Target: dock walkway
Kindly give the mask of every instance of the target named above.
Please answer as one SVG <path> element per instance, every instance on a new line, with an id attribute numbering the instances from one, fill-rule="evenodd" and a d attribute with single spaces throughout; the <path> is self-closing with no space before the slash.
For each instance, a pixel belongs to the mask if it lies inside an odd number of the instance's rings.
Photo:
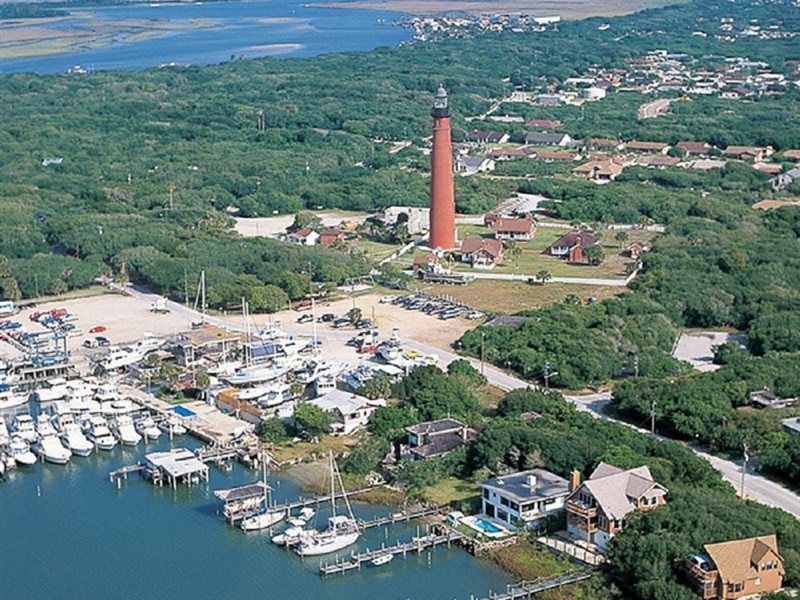
<path id="1" fill-rule="evenodd" d="M 309 498 L 301 498 L 295 501 L 278 504 L 271 507 L 274 510 L 279 511 L 281 510 L 288 511 L 320 504 L 330 500 L 330 495 L 322 495 Z M 379 485 L 373 485 L 352 491 L 347 491 L 347 496 L 349 497 L 367 492 L 381 486 Z M 344 497 L 342 493 L 337 493 L 334 497 L 338 500 Z"/>
<path id="2" fill-rule="evenodd" d="M 362 531 L 366 529 L 410 521 L 410 520 L 439 514 L 442 510 L 436 506 L 432 508 L 425 508 L 417 510 L 405 511 L 383 517 L 379 517 L 368 520 L 359 520 L 359 527 Z"/>
<path id="3" fill-rule="evenodd" d="M 410 553 L 420 554 L 424 550 L 447 544 L 448 548 L 451 543 L 460 541 L 465 535 L 449 529 L 442 533 L 432 533 L 424 536 L 420 536 L 406 542 L 400 542 L 394 545 L 374 550 L 368 550 L 358 553 L 352 553 L 349 558 L 337 562 L 320 564 L 320 571 L 323 575 L 344 574 L 361 569 L 363 565 L 379 557 L 401 555 L 405 558 Z"/>
<path id="4" fill-rule="evenodd" d="M 541 592 L 586 580 L 590 578 L 594 575 L 593 571 L 588 570 L 569 573 L 562 576 L 509 585 L 504 593 L 499 593 L 491 594 L 485 600 L 518 600 L 529 599 Z"/>

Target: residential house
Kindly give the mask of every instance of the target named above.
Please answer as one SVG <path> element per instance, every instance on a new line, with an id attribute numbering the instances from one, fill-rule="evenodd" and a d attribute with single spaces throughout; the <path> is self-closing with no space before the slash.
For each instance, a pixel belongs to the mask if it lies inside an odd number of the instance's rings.
<path id="1" fill-rule="evenodd" d="M 486 153 L 487 156 L 496 160 L 509 160 L 528 157 L 528 153 L 521 148 L 515 148 L 501 147 L 493 149 Z"/>
<path id="2" fill-rule="evenodd" d="M 454 170 L 464 176 L 470 176 L 482 172 L 487 172 L 495 170 L 495 161 L 492 159 L 487 157 L 473 156 L 463 156 L 455 159 L 454 164 Z"/>
<path id="3" fill-rule="evenodd" d="M 567 480 L 546 470 L 537 468 L 508 475 L 500 476 L 477 483 L 482 495 L 482 512 L 490 518 L 496 519 L 511 526 L 521 525 L 526 526 L 543 517 L 563 508 L 569 492 Z"/>
<path id="4" fill-rule="evenodd" d="M 573 230 L 552 243 L 543 253 L 552 256 L 560 258 L 566 258 L 568 262 L 585 264 L 588 263 L 588 259 L 585 255 L 585 250 L 589 247 L 599 243 L 599 239 L 587 232 L 579 230 Z"/>
<path id="5" fill-rule="evenodd" d="M 761 172 L 771 175 L 778 175 L 783 171 L 782 165 L 775 163 L 757 162 L 753 164 L 753 168 Z"/>
<path id="6" fill-rule="evenodd" d="M 782 424 L 787 433 L 792 434 L 800 434 L 800 417 L 789 417 L 781 421 Z"/>
<path id="7" fill-rule="evenodd" d="M 586 143 L 587 148 L 591 149 L 600 150 L 620 151 L 625 148 L 625 144 L 619 140 L 602 138 L 589 138 Z"/>
<path id="8" fill-rule="evenodd" d="M 472 142 L 487 144 L 487 143 L 494 144 L 498 144 L 507 142 L 509 138 L 509 134 L 504 132 L 477 130 L 473 130 L 467 133 L 467 139 Z"/>
<path id="9" fill-rule="evenodd" d="M 334 435 L 349 435 L 366 426 L 378 407 L 387 406 L 384 399 L 371 399 L 339 389 L 335 389 L 322 396 L 308 401 L 308 403 L 321 409 L 332 417 L 332 431 Z"/>
<path id="10" fill-rule="evenodd" d="M 315 245 L 319 241 L 320 235 L 316 232 L 312 230 L 304 228 L 302 228 L 287 234 L 286 239 L 288 242 L 300 245 L 311 246 Z"/>
<path id="11" fill-rule="evenodd" d="M 625 149 L 632 152 L 656 152 L 666 154 L 669 149 L 669 145 L 667 143 L 659 142 L 639 141 L 633 140 L 625 144 Z"/>
<path id="12" fill-rule="evenodd" d="M 654 481 L 648 467 L 644 466 L 626 470 L 601 462 L 586 481 L 579 483 L 580 473 L 574 472 L 571 479 L 571 492 L 567 499 L 567 531 L 573 538 L 597 545 L 600 549 L 607 549 L 610 540 L 618 533 L 625 529 L 629 515 L 638 510 L 652 510 L 664 504 L 667 490 L 664 486 Z"/>
<path id="13" fill-rule="evenodd" d="M 776 535 L 772 534 L 763 536 L 704 545 L 704 554 L 693 555 L 686 561 L 685 570 L 688 581 L 696 593 L 703 599 L 728 600 L 758 596 L 780 590 L 782 586 L 782 578 L 785 573 L 783 565 L 783 557 L 779 554 Z"/>
<path id="14" fill-rule="evenodd" d="M 712 146 L 706 142 L 687 141 L 683 141 L 676 144 L 676 147 L 680 149 L 688 156 L 694 155 L 695 156 L 707 156 L 712 148 Z"/>
<path id="15" fill-rule="evenodd" d="M 459 250 L 462 262 L 469 264 L 474 268 L 483 269 L 491 269 L 502 262 L 504 258 L 504 250 L 502 242 L 498 240 L 468 238 L 463 241 Z"/>
<path id="16" fill-rule="evenodd" d="M 560 126 L 561 122 L 557 120 L 537 119 L 532 119 L 526 123 L 527 127 L 528 127 L 542 131 L 545 130 L 554 129 Z"/>
<path id="17" fill-rule="evenodd" d="M 537 158 L 546 162 L 551 162 L 557 160 L 575 160 L 579 158 L 578 154 L 569 152 L 549 151 L 540 151 L 532 153 L 532 158 Z"/>
<path id="18" fill-rule="evenodd" d="M 319 243 L 323 246 L 329 246 L 337 242 L 344 241 L 345 237 L 345 233 L 337 229 L 330 228 L 332 229 L 327 229 L 321 233 L 319 239 Z"/>
<path id="19" fill-rule="evenodd" d="M 423 460 L 443 456 L 463 445 L 475 440 L 477 436 L 477 431 L 452 418 L 446 418 L 438 420 L 426 422 L 406 427 L 405 430 L 408 434 L 408 442 L 410 457 L 415 460 Z"/>
<path id="20" fill-rule="evenodd" d="M 800 168 L 793 168 L 786 172 L 787 173 L 780 174 L 770 180 L 773 190 L 778 191 L 788 186 L 796 181 L 800 180 Z"/>
<path id="21" fill-rule="evenodd" d="M 650 168 L 664 169 L 668 167 L 676 166 L 682 161 L 678 158 L 662 154 L 655 154 L 641 157 L 636 161 L 638 165 Z"/>
<path id="22" fill-rule="evenodd" d="M 751 405 L 758 408 L 784 408 L 792 406 L 795 402 L 795 398 L 781 398 L 765 387 L 764 389 L 751 392 L 748 398 Z"/>
<path id="23" fill-rule="evenodd" d="M 728 146 L 721 153 L 726 156 L 743 160 L 747 160 L 755 162 L 762 162 L 772 155 L 774 151 L 772 147 L 738 146 Z"/>
<path id="24" fill-rule="evenodd" d="M 529 213 L 522 217 L 509 217 L 507 216 L 494 218 L 490 226 L 493 230 L 495 235 L 495 239 L 501 240 L 527 241 L 535 237 L 535 227 L 533 219 Z"/>
<path id="25" fill-rule="evenodd" d="M 627 250 L 628 256 L 633 259 L 638 259 L 646 250 L 645 246 L 639 242 L 633 242 L 627 246 Z"/>
<path id="26" fill-rule="evenodd" d="M 413 270 L 417 271 L 421 269 L 424 270 L 438 263 L 438 257 L 433 253 L 429 252 L 421 256 L 414 258 L 413 263 Z"/>
<path id="27" fill-rule="evenodd" d="M 603 160 L 592 160 L 577 167 L 572 170 L 573 174 L 586 177 L 591 180 L 597 182 L 607 182 L 615 180 L 623 171 L 623 166 L 608 159 Z"/>
<path id="28" fill-rule="evenodd" d="M 234 332 L 212 325 L 180 333 L 176 337 L 172 350 L 177 364 L 181 366 L 191 366 L 204 359 L 213 362 L 223 362 L 231 358 L 242 346 L 243 334 Z"/>
<path id="29" fill-rule="evenodd" d="M 783 158 L 787 160 L 800 161 L 800 150 L 792 149 L 791 150 L 787 150 L 783 152 Z"/>
<path id="30" fill-rule="evenodd" d="M 573 139 L 567 133 L 555 133 L 533 132 L 526 135 L 525 142 L 528 145 L 543 146 L 549 146 L 566 147 L 574 145 Z"/>

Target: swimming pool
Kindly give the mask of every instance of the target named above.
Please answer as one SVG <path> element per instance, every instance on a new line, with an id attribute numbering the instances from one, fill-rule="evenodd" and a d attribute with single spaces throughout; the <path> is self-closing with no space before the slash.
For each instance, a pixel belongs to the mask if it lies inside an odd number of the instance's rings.
<path id="1" fill-rule="evenodd" d="M 181 417 L 186 418 L 190 418 L 196 416 L 196 413 L 185 407 L 180 405 L 171 408 L 171 410 Z"/>
<path id="2" fill-rule="evenodd" d="M 475 527 L 486 533 L 493 534 L 497 534 L 502 533 L 502 529 L 501 529 L 492 523 L 484 519 L 477 518 L 473 523 Z"/>

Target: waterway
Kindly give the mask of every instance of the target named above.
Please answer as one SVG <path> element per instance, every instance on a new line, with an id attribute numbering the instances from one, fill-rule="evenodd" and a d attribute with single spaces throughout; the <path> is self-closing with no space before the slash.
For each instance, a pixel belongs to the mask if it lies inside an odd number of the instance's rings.
<path id="1" fill-rule="evenodd" d="M 124 35 L 116 36 L 109 45 L 96 48 L 84 47 L 69 53 L 29 58 L 8 59 L 0 56 L 0 73 L 31 71 L 41 73 L 62 72 L 77 65 L 85 69 L 106 70 L 135 70 L 172 63 L 198 65 L 215 64 L 235 58 L 253 58 L 262 56 L 291 57 L 311 56 L 336 51 L 365 51 L 381 46 L 394 46 L 411 37 L 411 31 L 392 24 L 399 14 L 379 11 L 334 9 L 306 6 L 302 0 L 256 0 L 252 1 L 166 4 L 140 4 L 116 7 L 81 9 L 93 13 L 95 21 L 160 19 L 186 23 L 191 19 L 202 19 L 215 24 L 212 29 L 189 29 L 169 32 L 154 38 L 129 41 Z M 66 20 L 49 27 L 62 29 L 75 26 L 78 21 Z"/>
<path id="2" fill-rule="evenodd" d="M 211 467 L 210 484 L 176 490 L 154 487 L 134 474 L 119 491 L 107 478 L 110 470 L 138 461 L 146 453 L 171 446 L 164 435 L 160 441 L 136 448 L 96 453 L 87 458 L 74 457 L 67 466 L 40 464 L 31 469 L 19 468 L 8 473 L 8 480 L 0 483 L 0 597 L 36 600 L 131 598 L 168 599 L 253 598 L 283 600 L 454 600 L 486 595 L 489 589 L 502 590 L 511 579 L 492 563 L 472 557 L 459 547 L 441 548 L 402 560 L 400 556 L 386 566 L 365 568 L 362 572 L 343 576 L 320 577 L 317 558 L 305 560 L 270 543 L 267 531 L 247 534 L 227 525 L 217 513 L 218 505 L 212 490 L 254 480 L 258 475 L 237 465 L 230 473 Z M 364 549 L 411 538 L 416 532 L 414 522 L 366 532 L 356 547 Z M 295 500 L 301 492 L 293 480 L 278 475 L 273 479 L 275 501 Z M 363 518 L 390 513 L 390 508 L 354 503 L 355 514 Z M 197 442 L 188 437 L 175 439 L 172 445 L 195 447 Z M 317 525 L 321 528 L 325 515 L 322 510 Z"/>

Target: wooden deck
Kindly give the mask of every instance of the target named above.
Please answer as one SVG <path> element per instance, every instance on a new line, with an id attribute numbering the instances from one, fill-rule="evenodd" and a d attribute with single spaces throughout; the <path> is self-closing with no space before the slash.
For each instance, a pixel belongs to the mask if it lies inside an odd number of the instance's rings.
<path id="1" fill-rule="evenodd" d="M 505 592 L 492 594 L 483 600 L 518 600 L 529 599 L 541 592 L 586 580 L 590 578 L 594 575 L 594 571 L 580 571 L 556 577 L 508 585 Z"/>

